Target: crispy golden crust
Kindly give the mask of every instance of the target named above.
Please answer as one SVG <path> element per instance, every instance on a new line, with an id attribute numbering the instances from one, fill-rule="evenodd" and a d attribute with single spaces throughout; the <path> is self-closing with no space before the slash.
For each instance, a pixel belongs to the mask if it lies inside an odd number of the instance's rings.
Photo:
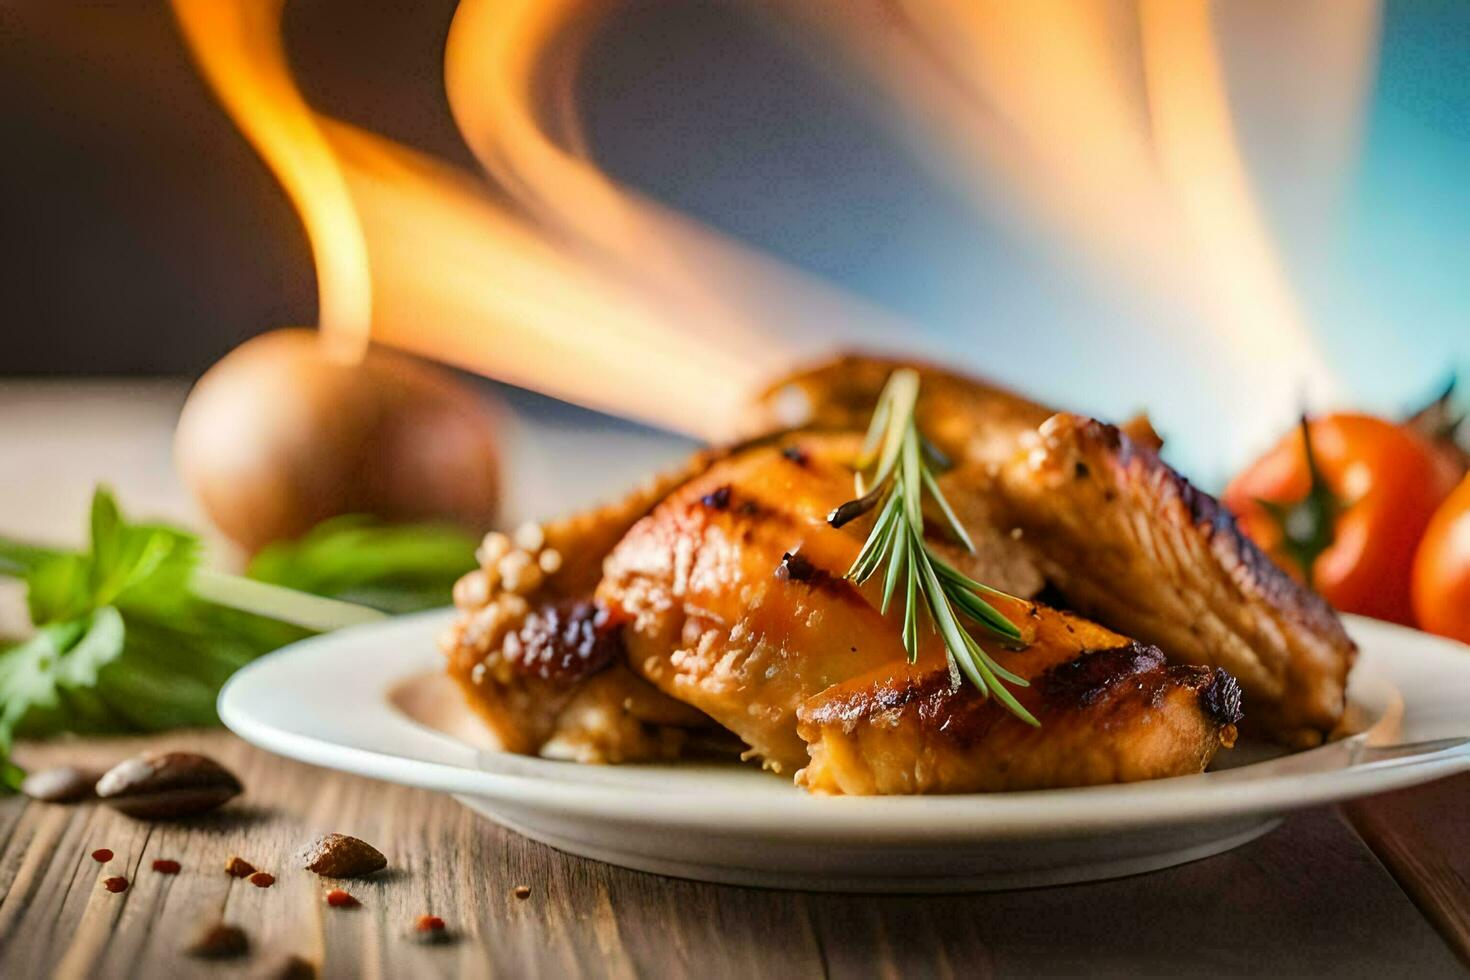
<path id="1" fill-rule="evenodd" d="M 1202 772 L 1220 748 L 1232 745 L 1240 715 L 1240 690 L 1227 673 L 1203 667 L 1169 666 L 1157 648 L 1135 643 L 1076 617 L 1038 606 L 1033 641 L 1024 650 L 997 654 L 1006 667 L 1031 681 L 1031 687 L 1017 690 L 1017 698 L 1043 722 L 1040 728 L 1029 726 L 968 684 L 955 685 L 942 658 L 930 657 L 917 664 L 896 663 L 819 693 L 799 708 L 799 733 L 808 744 L 811 761 L 797 779 L 814 792 L 873 795 L 1007 791 L 1127 782 Z"/>
<path id="2" fill-rule="evenodd" d="M 451 674 L 473 708 L 506 750 L 531 755 L 545 751 L 586 761 L 616 762 L 672 757 L 683 743 L 684 732 L 709 726 L 709 719 L 658 692 L 625 666 L 617 631 L 589 598 L 601 574 L 602 560 L 627 529 L 671 490 L 723 454 L 700 452 L 679 469 L 660 475 L 615 503 L 526 530 L 518 543 L 503 535 L 488 535 L 480 551 L 481 568 L 464 576 L 454 591 L 460 615 L 440 641 Z"/>
<path id="3" fill-rule="evenodd" d="M 750 433 L 804 427 L 865 432 L 882 388 L 894 369 L 907 366 L 919 371 L 922 397 L 918 407 L 918 422 L 927 437 L 953 458 L 996 463 L 1010 457 L 1019 436 L 1038 427 L 1054 411 L 1005 389 L 920 362 L 856 355 L 845 355 L 782 379 L 755 398 L 743 423 Z"/>
<path id="4" fill-rule="evenodd" d="M 1347 677 L 1356 649 L 1326 601 L 1288 577 L 1243 535 L 1225 508 L 1112 426 L 1077 416 L 1059 414 L 1043 425 L 1022 454 L 1000 471 L 997 488 L 1046 576 L 1074 608 L 1164 649 L 1174 660 L 1223 667 L 1240 679 L 1251 708 L 1250 723 L 1288 744 L 1304 747 L 1320 743 L 1342 719 Z"/>

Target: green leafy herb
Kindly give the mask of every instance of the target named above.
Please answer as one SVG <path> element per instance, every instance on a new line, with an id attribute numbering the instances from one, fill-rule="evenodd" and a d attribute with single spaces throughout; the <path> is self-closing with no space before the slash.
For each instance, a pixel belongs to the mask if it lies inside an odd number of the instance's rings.
<path id="1" fill-rule="evenodd" d="M 0 538 L 0 574 L 23 579 L 35 636 L 0 650 L 0 789 L 16 787 L 23 773 L 8 760 L 13 738 L 71 732 L 94 733 L 142 731 L 215 724 L 217 692 L 232 673 L 256 657 L 314 633 L 383 618 L 383 611 L 330 597 L 347 594 L 392 610 L 447 604 L 454 577 L 474 565 L 472 538 L 441 528 L 382 528 L 360 520 L 332 522 L 295 544 L 266 549 L 246 579 L 201 568 L 199 539 L 175 527 L 126 521 L 109 491 L 100 488 L 92 499 L 89 548 L 83 552 L 61 551 Z"/>
<path id="2" fill-rule="evenodd" d="M 939 486 L 934 470 L 948 465 L 942 454 L 923 438 L 914 419 L 920 380 L 915 371 L 904 369 L 893 372 L 878 401 L 856 469 L 856 499 L 836 508 L 827 519 L 836 528 L 872 510 L 877 514 L 873 528 L 846 577 L 860 585 L 885 566 L 881 610 L 886 613 L 895 594 L 901 590 L 904 603 L 902 638 L 911 663 L 917 659 L 919 642 L 919 598 L 928 611 L 930 626 L 941 634 L 955 684 L 963 674 L 984 696 L 993 695 L 1023 722 L 1039 724 L 1004 684 L 1026 687 L 1029 682 L 998 664 L 960 621 L 967 618 L 994 635 L 1008 641 L 1020 640 L 1020 630 L 985 599 L 989 596 L 1011 597 L 969 578 L 936 554 L 924 537 L 923 499 L 927 495 L 937 506 L 948 530 L 973 554 L 974 545 Z"/>
<path id="3" fill-rule="evenodd" d="M 350 516 L 328 520 L 298 540 L 272 544 L 256 555 L 246 572 L 250 578 L 318 595 L 336 597 L 398 614 L 450 604 L 454 582 L 476 566 L 477 539 L 451 524 L 385 525 L 366 517 Z"/>

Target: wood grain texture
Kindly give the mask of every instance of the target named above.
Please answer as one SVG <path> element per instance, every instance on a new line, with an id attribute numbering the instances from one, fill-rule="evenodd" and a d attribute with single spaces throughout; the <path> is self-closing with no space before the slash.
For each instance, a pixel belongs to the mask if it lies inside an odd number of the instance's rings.
<path id="1" fill-rule="evenodd" d="M 1346 817 L 1459 956 L 1463 964 L 1470 968 L 1470 846 L 1470 776 L 1462 775 L 1433 783 L 1345 804 Z"/>
<path id="2" fill-rule="evenodd" d="M 1238 851 L 1152 875 L 1082 886 L 975 896 L 836 896 L 707 885 L 637 873 L 561 854 L 484 822 L 450 798 L 317 769 L 269 756 L 220 731 L 27 747 L 22 758 L 31 765 L 83 761 L 104 765 L 145 747 L 183 747 L 213 755 L 234 769 L 248 787 L 245 796 L 217 814 L 189 822 L 144 824 L 95 805 L 59 806 L 10 798 L 0 803 L 0 976 L 270 976 L 293 954 L 316 964 L 324 976 L 791 977 L 1002 976 L 1052 974 L 1439 976 L 1460 971 L 1454 955 L 1364 844 L 1334 811 L 1312 811 Z M 388 871 L 344 886 L 363 902 L 356 910 L 331 910 L 322 899 L 331 884 L 300 868 L 299 851 L 318 833 L 335 830 L 364 838 L 389 855 Z M 247 930 L 252 945 L 246 959 L 223 964 L 194 961 L 181 951 L 201 922 L 218 916 Z M 421 946 L 410 937 L 413 920 L 425 913 L 442 915 L 455 935 L 446 945 Z M 235 853 L 277 876 L 276 885 L 264 890 L 224 874 L 223 863 Z M 150 870 L 155 858 L 176 859 L 185 867 L 175 878 Z M 124 894 L 109 894 L 99 883 L 112 873 L 134 882 Z M 105 867 L 88 856 L 98 846 L 116 852 Z M 532 889 L 525 900 L 513 895 L 521 883 Z"/>

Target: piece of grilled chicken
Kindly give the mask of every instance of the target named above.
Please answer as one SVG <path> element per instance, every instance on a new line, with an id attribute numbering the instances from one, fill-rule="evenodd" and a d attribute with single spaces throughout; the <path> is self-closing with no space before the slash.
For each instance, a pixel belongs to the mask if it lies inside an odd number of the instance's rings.
<path id="1" fill-rule="evenodd" d="M 606 560 L 596 602 L 619 624 L 629 665 L 664 693 L 695 707 L 738 736 L 766 765 L 817 791 L 856 793 L 964 792 L 1085 785 L 1201 772 L 1221 746 L 1232 744 L 1239 715 L 1239 688 L 1223 670 L 1166 666 L 1162 654 L 1085 620 L 1025 601 L 1007 605 L 1006 613 L 1022 628 L 1025 646 L 1012 652 L 984 639 L 1003 666 L 1032 682 L 1015 693 L 1042 723 L 1034 729 L 974 688 L 952 679 L 938 634 L 924 630 L 917 665 L 908 664 L 900 636 L 900 612 L 879 613 L 881 587 L 876 578 L 860 588 L 842 577 L 858 553 L 866 530 L 859 522 L 834 530 L 825 515 L 851 496 L 857 436 L 801 434 L 724 458 L 676 490 L 629 530 Z M 966 524 L 980 535 L 974 557 L 940 541 L 930 543 L 961 569 L 998 586 L 1016 588 L 1007 567 L 1014 550 L 984 521 Z M 957 481 L 945 491 L 960 508 L 975 503 Z"/>
<path id="2" fill-rule="evenodd" d="M 1281 571 L 1238 530 L 1233 519 L 1213 498 L 1194 487 L 1159 458 L 1157 437 L 1143 418 L 1117 428 L 1083 417 L 1061 414 L 989 384 L 940 369 L 920 366 L 921 390 L 917 411 L 921 429 L 968 472 L 958 478 L 988 501 L 990 512 L 1018 535 L 1017 547 L 1068 606 L 1163 650 L 1173 662 L 1221 666 L 1240 679 L 1250 708 L 1246 726 L 1293 747 L 1311 747 L 1328 738 L 1343 720 L 1347 676 L 1357 653 L 1335 613 L 1320 597 Z M 795 375 L 774 386 L 753 404 L 749 424 L 754 429 L 801 425 L 860 428 L 872 412 L 884 382 L 899 362 L 850 355 Z"/>
<path id="3" fill-rule="evenodd" d="M 919 665 L 907 665 L 894 614 L 880 615 L 871 587 L 858 589 L 841 577 L 861 543 L 862 527 L 830 528 L 824 515 L 851 494 L 851 462 L 860 441 L 856 435 L 807 433 L 701 457 L 614 507 L 528 531 L 515 542 L 492 536 L 482 571 L 463 580 L 455 596 L 464 614 L 445 639 L 451 673 L 507 749 L 602 762 L 671 757 L 719 723 L 766 764 L 821 792 L 952 792 L 1063 786 L 1199 772 L 1220 746 L 1233 742 L 1239 690 L 1223 671 L 1165 667 L 1160 654 L 1083 620 L 1026 602 L 1009 609 L 1030 642 L 1020 651 L 994 651 L 1008 667 L 1035 682 L 1018 695 L 1044 722 L 1035 730 L 951 679 L 936 635 L 927 634 Z M 1034 593 L 1041 581 L 986 510 L 986 501 L 945 476 L 946 492 L 977 543 L 974 556 L 946 542 L 932 542 L 952 563 L 979 579 L 1016 593 Z"/>
<path id="4" fill-rule="evenodd" d="M 799 781 L 816 792 L 872 795 L 999 791 L 1130 782 L 1203 771 L 1220 747 L 1234 744 L 1234 722 L 1241 718 L 1239 686 L 1223 669 L 1168 664 L 1159 649 L 1136 643 L 1077 617 L 1038 606 L 1033 640 L 1007 660 L 1007 667 L 1034 682 L 1016 695 L 1044 723 L 1038 728 L 1022 724 L 1001 705 L 967 684 L 955 686 L 944 658 L 929 653 L 915 665 L 900 661 L 834 686 L 804 701 L 797 710 L 798 730 L 811 757 Z"/>
<path id="5" fill-rule="evenodd" d="M 459 684 L 467 700 L 505 750 L 592 762 L 616 762 L 673 758 L 685 751 L 691 733 L 709 733 L 716 726 L 698 711 L 661 693 L 629 669 L 614 630 L 591 600 L 606 555 L 626 531 L 672 489 L 704 469 L 719 453 L 696 454 L 680 469 L 660 475 L 613 504 L 542 525 L 527 525 L 513 539 L 500 533 L 488 534 L 478 553 L 480 567 L 457 582 L 454 599 L 460 615 L 440 640 L 451 677 Z"/>

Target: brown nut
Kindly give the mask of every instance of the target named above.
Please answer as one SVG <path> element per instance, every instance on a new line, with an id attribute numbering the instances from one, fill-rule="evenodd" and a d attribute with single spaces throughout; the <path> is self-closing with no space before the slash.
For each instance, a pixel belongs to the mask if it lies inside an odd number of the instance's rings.
<path id="1" fill-rule="evenodd" d="M 280 965 L 273 975 L 280 980 L 314 980 L 317 976 L 317 970 L 315 964 L 301 956 L 295 955 L 289 955 Z"/>
<path id="2" fill-rule="evenodd" d="M 94 798 L 98 775 L 95 771 L 69 766 L 59 766 L 30 773 L 20 784 L 21 792 L 33 799 L 45 802 L 72 803 Z"/>
<path id="3" fill-rule="evenodd" d="M 388 864 L 385 856 L 376 849 L 362 840 L 342 834 L 333 833 L 321 837 L 305 855 L 305 868 L 325 877 L 336 878 L 353 878 L 365 876 L 383 869 Z"/>
<path id="4" fill-rule="evenodd" d="M 239 927 L 221 922 L 211 922 L 205 924 L 186 948 L 185 952 L 194 957 L 206 959 L 228 959 L 243 956 L 248 950 L 249 945 L 247 936 Z"/>
<path id="5" fill-rule="evenodd" d="M 126 815 L 141 819 L 166 819 L 200 814 L 216 808 L 240 793 L 243 789 L 236 777 L 214 760 L 199 754 L 183 752 L 144 755 L 126 760 L 104 774 L 96 785 L 96 792 L 103 802 Z"/>

